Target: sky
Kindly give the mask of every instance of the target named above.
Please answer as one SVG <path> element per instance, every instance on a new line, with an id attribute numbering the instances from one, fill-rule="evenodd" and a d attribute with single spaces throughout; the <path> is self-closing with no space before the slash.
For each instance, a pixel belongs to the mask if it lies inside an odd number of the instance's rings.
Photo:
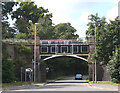
<path id="1" fill-rule="evenodd" d="M 51 14 L 52 12 L 53 17 L 52 18 L 53 22 L 55 25 L 61 23 L 65 23 L 70 22 L 71 24 L 77 31 L 76 33 L 80 36 L 78 37 L 85 37 L 85 33 L 88 27 L 87 24 L 89 22 L 88 17 L 88 15 L 93 14 L 99 13 L 98 14 L 99 17 L 103 17 L 103 16 L 107 18 L 107 21 L 112 20 L 114 20 L 115 17 L 118 16 L 118 3 L 120 0 L 31 0 L 36 2 L 34 3 L 37 4 L 38 7 L 42 6 L 43 7 L 46 9 L 48 9 Z"/>

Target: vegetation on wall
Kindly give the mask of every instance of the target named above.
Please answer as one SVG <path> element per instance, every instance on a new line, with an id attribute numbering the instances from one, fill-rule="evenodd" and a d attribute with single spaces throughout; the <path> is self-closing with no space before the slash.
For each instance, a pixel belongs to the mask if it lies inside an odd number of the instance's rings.
<path id="1" fill-rule="evenodd" d="M 3 45 L 2 52 L 2 73 L 3 83 L 9 83 L 15 81 L 20 81 L 20 71 L 22 66 L 23 68 L 27 65 L 31 63 L 32 57 L 32 49 L 30 47 L 23 45 L 15 45 L 14 48 L 14 49 L 16 49 L 11 51 L 15 51 L 15 57 L 16 55 L 15 59 L 11 59 L 10 56 L 10 55 L 7 50 L 6 48 L 8 47 L 5 47 L 9 45 L 5 43 L 1 44 Z"/>
<path id="2" fill-rule="evenodd" d="M 19 81 L 20 79 L 20 75 L 21 67 L 23 67 L 23 68 L 32 63 L 31 60 L 32 62 L 32 56 L 33 58 L 32 51 L 31 47 L 30 47 L 23 45 L 18 46 L 20 45 L 16 45 L 15 47 L 16 51 L 15 49 L 17 55 L 17 52 L 19 56 L 16 56 L 18 57 L 14 59 L 16 67 L 15 66 L 16 72 L 15 70 L 16 75 L 18 78 Z"/>
<path id="3" fill-rule="evenodd" d="M 22 45 L 18 48 L 18 52 L 23 54 L 26 55 L 31 55 L 32 51 L 31 48 L 24 45 Z"/>

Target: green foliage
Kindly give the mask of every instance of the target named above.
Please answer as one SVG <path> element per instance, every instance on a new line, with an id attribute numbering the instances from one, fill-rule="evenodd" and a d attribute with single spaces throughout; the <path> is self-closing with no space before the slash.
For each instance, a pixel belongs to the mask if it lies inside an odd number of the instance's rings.
<path id="1" fill-rule="evenodd" d="M 3 39 L 8 38 L 13 38 L 15 34 L 16 31 L 15 31 L 14 27 L 10 27 L 10 24 L 6 21 L 2 21 L 2 37 Z"/>
<path id="2" fill-rule="evenodd" d="M 19 31 L 20 32 L 27 34 L 28 34 L 31 29 L 30 30 L 31 23 L 30 25 L 30 20 L 33 24 L 37 23 L 39 18 L 42 17 L 43 19 L 44 14 L 45 16 L 47 12 L 48 14 L 48 10 L 43 8 L 44 7 L 41 7 L 37 8 L 37 4 L 36 6 L 34 2 L 20 2 L 18 3 L 19 7 L 18 9 L 17 7 L 17 10 L 12 12 L 12 19 L 16 18 L 14 19 L 16 19 L 15 25 L 16 27 Z"/>
<path id="3" fill-rule="evenodd" d="M 120 84 L 112 82 L 113 81 L 98 81 L 95 83 L 102 84 L 109 84 L 113 86 L 120 86 Z M 93 83 L 93 81 L 89 81 L 89 83 Z"/>
<path id="4" fill-rule="evenodd" d="M 7 57 L 3 57 L 2 62 L 2 82 L 4 83 L 8 83 L 13 82 L 16 78 L 15 79 L 14 68 L 15 66 L 13 60 Z"/>
<path id="5" fill-rule="evenodd" d="M 54 27 L 52 23 L 52 19 L 50 18 L 52 18 L 52 14 L 46 14 L 43 18 L 39 18 L 38 23 L 40 24 L 37 25 L 37 29 L 38 33 L 37 31 L 37 37 L 38 35 L 40 39 L 54 39 L 54 34 L 53 30 L 54 32 Z"/>
<path id="6" fill-rule="evenodd" d="M 54 31 L 55 35 L 55 38 L 58 39 L 77 39 L 79 36 L 76 34 L 75 36 L 76 29 L 73 27 L 72 27 L 70 23 L 61 23 L 57 25 L 56 25 L 54 30 L 55 32 Z"/>
<path id="7" fill-rule="evenodd" d="M 13 6 L 17 3 L 13 2 L 3 2 L 2 13 L 2 22 L 1 20 L 2 24 L 2 38 L 13 38 L 14 36 L 15 31 L 16 32 L 14 28 L 15 27 L 10 27 L 10 23 L 7 21 L 8 17 L 8 14 L 12 14 L 11 13 L 13 9 Z"/>
<path id="8" fill-rule="evenodd" d="M 18 3 L 6 3 L 3 10 L 4 10 L 3 13 L 4 16 L 7 16 L 7 13 L 11 13 L 10 14 L 12 18 L 12 19 L 16 19 L 15 23 L 15 27 L 10 27 L 10 24 L 6 21 L 4 21 L 3 30 L 3 37 L 6 38 L 14 38 L 14 36 L 18 39 L 23 39 L 34 38 L 35 24 L 35 23 L 39 23 L 39 25 L 37 25 L 37 36 L 39 36 L 41 40 L 42 39 L 77 39 L 79 37 L 76 33 L 75 35 L 76 29 L 73 27 L 72 27 L 70 23 L 62 23 L 55 26 L 53 25 L 52 20 L 52 13 L 49 13 L 48 9 L 44 9 L 43 7 L 37 7 L 34 2 L 22 2 L 22 1 Z M 17 11 L 13 11 L 13 6 L 14 6 L 16 5 L 20 6 L 15 10 Z M 17 30 L 19 31 L 17 35 L 15 35 L 16 31 Z"/>
<path id="9" fill-rule="evenodd" d="M 3 19 L 8 19 L 8 14 L 10 14 L 12 12 L 14 4 L 15 5 L 17 4 L 14 2 L 2 2 L 3 4 L 2 11 Z"/>
<path id="10" fill-rule="evenodd" d="M 29 22 L 26 22 L 28 21 L 23 18 L 19 18 L 21 19 L 17 19 L 15 23 L 16 28 L 19 30 L 19 33 L 18 33 L 16 38 L 23 39 L 27 39 L 28 38 L 27 34 L 29 33 L 30 27 L 31 26 Z M 23 37 L 22 38 L 22 36 L 23 36 Z"/>
<path id="11" fill-rule="evenodd" d="M 17 86 L 28 85 L 30 84 L 30 82 L 26 82 L 22 81 L 24 82 L 18 81 L 10 83 L 3 83 L 2 85 L 3 89 L 5 87 Z M 39 82 L 31 82 L 31 84 L 35 84 Z"/>
<path id="12" fill-rule="evenodd" d="M 27 39 L 27 35 L 24 33 L 19 32 L 19 33 L 16 34 L 15 38 L 20 39 Z"/>
<path id="13" fill-rule="evenodd" d="M 88 27 L 89 25 L 87 32 L 86 30 L 86 34 L 87 36 L 91 35 L 95 35 L 95 24 L 96 26 L 96 38 L 95 42 L 96 48 L 96 52 L 93 57 L 95 58 L 93 59 L 97 59 L 97 61 L 103 64 L 107 64 L 108 63 L 110 59 L 109 56 L 112 56 L 112 51 L 116 50 L 115 49 L 115 46 L 120 44 L 120 32 L 119 28 L 120 30 L 119 24 L 120 20 L 119 22 L 118 17 L 113 21 L 110 21 L 110 23 L 107 23 L 106 18 L 102 17 L 103 18 L 98 17 L 97 13 L 96 15 L 90 15 L 91 18 L 88 20 L 92 21 L 88 23 Z"/>
<path id="14" fill-rule="evenodd" d="M 15 69 L 14 60 L 10 59 L 8 54 L 6 50 L 6 43 L 2 43 L 2 82 L 5 83 L 9 83 L 15 81 L 13 80 L 17 80 L 16 79 L 14 71 Z"/>
<path id="15" fill-rule="evenodd" d="M 70 23 L 63 23 L 53 26 L 52 19 L 51 21 L 52 15 L 53 14 L 48 14 L 43 17 L 44 18 L 39 18 L 38 24 L 39 23 L 37 26 L 37 32 L 38 30 L 37 34 L 40 38 L 41 39 L 77 39 L 79 36 L 76 34 L 77 35 L 73 34 L 77 31 L 76 30 L 74 27 L 72 27 Z"/>
<path id="16" fill-rule="evenodd" d="M 29 42 L 27 40 L 23 39 L 13 39 L 15 40 L 11 43 L 18 44 L 29 44 Z"/>
<path id="17" fill-rule="evenodd" d="M 48 12 L 48 10 L 43 8 L 44 7 L 41 7 L 37 8 L 37 5 L 34 4 L 34 2 L 20 2 L 19 5 L 20 6 L 17 10 L 13 12 L 12 18 L 21 19 L 19 18 L 24 18 L 25 21 L 26 19 L 27 23 L 30 19 L 33 23 L 36 23 L 38 20 L 41 15 L 41 17 L 45 15 L 44 14 Z"/>
<path id="18" fill-rule="evenodd" d="M 114 56 L 110 57 L 110 60 L 107 66 L 108 66 L 109 71 L 113 82 L 118 83 L 120 83 L 120 55 L 119 51 L 120 53 L 120 48 L 116 48 L 115 53 L 113 50 L 113 55 Z"/>
<path id="19" fill-rule="evenodd" d="M 1 41 L 5 43 L 18 44 L 32 44 L 30 43 L 34 44 L 33 43 L 28 41 L 29 40 L 21 39 L 5 39 Z"/>
<path id="20" fill-rule="evenodd" d="M 91 14 L 91 15 L 88 16 L 88 19 L 91 21 L 86 25 L 89 26 L 87 31 L 86 29 L 86 34 L 87 36 L 91 35 L 95 35 L 95 24 L 97 28 L 98 24 L 99 26 L 100 18 L 98 16 L 97 12 L 96 15 Z"/>
<path id="21" fill-rule="evenodd" d="M 18 52 L 27 56 L 30 56 L 32 52 L 31 48 L 24 45 L 22 45 L 18 48 Z"/>
<path id="22" fill-rule="evenodd" d="M 20 45 L 16 45 L 15 48 L 16 54 L 20 56 L 18 56 L 16 57 L 14 61 L 15 61 L 15 74 L 18 80 L 20 80 L 20 68 L 23 67 L 23 68 L 27 65 L 31 63 L 32 57 L 32 51 L 30 47 L 24 45 L 18 46 Z"/>

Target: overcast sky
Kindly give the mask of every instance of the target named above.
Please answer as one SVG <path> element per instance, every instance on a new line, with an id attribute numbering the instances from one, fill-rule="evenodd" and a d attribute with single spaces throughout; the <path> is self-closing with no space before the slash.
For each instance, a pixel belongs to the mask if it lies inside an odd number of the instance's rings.
<path id="1" fill-rule="evenodd" d="M 53 23 L 56 24 L 70 22 L 75 29 L 77 30 L 77 35 L 78 33 L 80 37 L 85 37 L 85 31 L 87 30 L 88 16 L 88 15 L 93 14 L 99 13 L 97 14 L 101 17 L 104 16 L 108 19 L 107 20 L 111 19 L 112 21 L 117 15 L 118 17 L 118 1 L 120 1 L 120 0 L 33 0 L 31 1 L 35 1 L 36 4 L 40 7 L 40 6 L 44 7 L 44 8 L 49 10 L 49 12 L 53 14 Z"/>

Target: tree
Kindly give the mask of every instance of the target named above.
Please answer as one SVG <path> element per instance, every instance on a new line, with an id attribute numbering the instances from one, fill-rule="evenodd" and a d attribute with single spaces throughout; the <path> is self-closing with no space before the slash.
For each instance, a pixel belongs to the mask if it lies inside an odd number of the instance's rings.
<path id="1" fill-rule="evenodd" d="M 2 38 L 13 38 L 16 31 L 14 27 L 10 27 L 10 23 L 8 21 L 8 14 L 9 16 L 12 12 L 13 8 L 16 4 L 15 2 L 3 2 L 5 3 L 1 3 L 3 4 L 2 11 Z"/>
<path id="2" fill-rule="evenodd" d="M 19 34 L 18 32 L 15 36 L 15 38 L 20 39 L 27 39 L 27 35 L 24 33 L 19 32 Z"/>
<path id="3" fill-rule="evenodd" d="M 100 16 L 99 18 L 97 14 L 96 16 L 94 15 L 89 15 L 91 16 L 90 20 L 92 21 L 90 23 L 89 21 L 88 27 L 89 25 L 87 32 L 86 30 L 86 34 L 87 36 L 91 35 L 95 35 L 95 24 L 96 26 L 96 38 L 95 36 L 96 40 L 95 42 L 96 48 L 96 54 L 93 55 L 95 55 L 94 58 L 98 60 L 97 61 L 103 64 L 107 64 L 108 63 L 110 59 L 109 56 L 112 56 L 112 51 L 116 50 L 115 49 L 115 46 L 120 44 L 120 30 L 118 17 L 114 20 L 116 21 L 110 21 L 110 23 L 108 23 L 106 22 L 106 18 L 104 17 L 100 18 Z"/>
<path id="4" fill-rule="evenodd" d="M 19 4 L 19 8 L 17 8 L 17 10 L 12 12 L 11 16 L 12 14 L 12 19 L 16 19 L 15 25 L 16 27 L 19 31 L 20 32 L 28 34 L 31 29 L 30 30 L 30 26 L 31 26 L 29 21 L 31 21 L 34 25 L 37 21 L 38 23 L 38 20 L 39 18 L 44 16 L 44 14 L 45 16 L 47 12 L 48 14 L 48 9 L 45 9 L 42 7 L 37 8 L 37 5 L 34 4 L 34 2 L 19 2 L 21 3 L 17 3 Z"/>
<path id="5" fill-rule="evenodd" d="M 14 27 L 10 27 L 10 25 L 7 21 L 3 21 L 2 24 L 2 37 L 3 39 L 10 38 L 14 38 L 14 36 L 16 32 L 15 28 Z"/>
<path id="6" fill-rule="evenodd" d="M 95 33 L 95 24 L 97 28 L 98 24 L 99 26 L 100 20 L 100 16 L 99 18 L 97 12 L 96 15 L 94 15 L 92 14 L 88 16 L 88 19 L 91 21 L 86 25 L 89 26 L 87 31 L 86 29 L 86 35 L 88 36 L 93 35 L 94 37 Z"/>
<path id="7" fill-rule="evenodd" d="M 30 27 L 30 23 L 25 20 L 23 19 L 25 18 L 21 18 L 17 20 L 16 20 L 15 24 L 14 24 L 16 28 L 17 29 L 18 29 L 20 33 L 25 33 L 26 35 L 29 34 Z"/>
<path id="8" fill-rule="evenodd" d="M 6 56 L 4 56 L 2 60 L 2 82 L 4 83 L 8 83 L 13 82 L 16 78 L 15 79 L 14 68 L 15 66 L 13 60 L 9 58 Z"/>
<path id="9" fill-rule="evenodd" d="M 61 23 L 57 25 L 56 25 L 54 30 L 55 36 L 55 38 L 60 39 L 77 39 L 79 37 L 76 33 L 75 35 L 76 29 L 73 27 L 72 27 L 70 23 Z"/>
<path id="10" fill-rule="evenodd" d="M 110 60 L 107 66 L 108 66 L 109 71 L 113 82 L 118 83 L 120 83 L 120 48 L 116 48 L 115 53 L 113 50 L 113 56 L 110 57 Z"/>
<path id="11" fill-rule="evenodd" d="M 37 33 L 38 31 L 37 35 L 41 38 L 39 39 L 54 39 L 54 34 L 55 36 L 54 31 L 54 27 L 52 21 L 51 17 L 52 19 L 52 14 L 46 14 L 43 18 L 39 18 L 38 22 L 39 24 L 37 26 Z"/>

